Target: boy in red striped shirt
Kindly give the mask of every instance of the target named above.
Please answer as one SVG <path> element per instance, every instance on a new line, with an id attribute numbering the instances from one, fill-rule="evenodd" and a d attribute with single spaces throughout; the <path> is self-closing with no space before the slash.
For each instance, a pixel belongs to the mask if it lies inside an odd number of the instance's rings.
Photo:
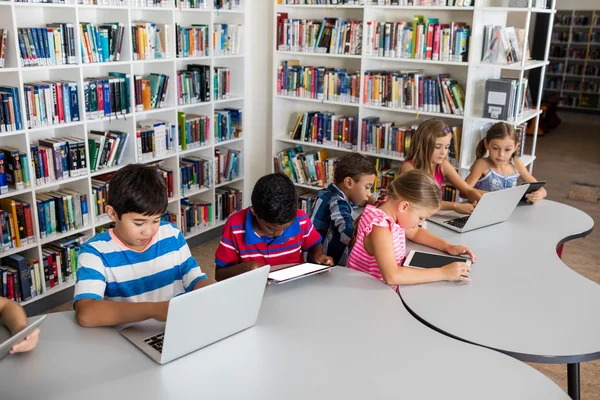
<path id="1" fill-rule="evenodd" d="M 333 265 L 332 258 L 324 254 L 320 235 L 314 228 L 309 218 L 304 211 L 296 209 L 298 201 L 296 190 L 291 180 L 285 174 L 277 173 L 264 176 L 257 181 L 251 196 L 252 206 L 231 215 L 224 226 L 221 241 L 215 255 L 216 269 L 216 280 L 222 280 L 267 265 L 277 265 L 304 262 L 303 252 L 308 252 L 308 262 L 326 265 Z"/>

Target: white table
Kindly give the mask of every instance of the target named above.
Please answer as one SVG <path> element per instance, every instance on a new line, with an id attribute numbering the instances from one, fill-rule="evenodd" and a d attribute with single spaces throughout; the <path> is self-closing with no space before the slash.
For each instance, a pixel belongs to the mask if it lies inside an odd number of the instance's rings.
<path id="1" fill-rule="evenodd" d="M 429 222 L 428 229 L 451 243 L 467 245 L 473 250 L 478 260 L 471 268 L 472 282 L 467 284 L 445 282 L 400 287 L 401 297 L 411 312 L 424 323 L 454 338 L 500 351 L 523 361 L 543 363 L 569 363 L 569 393 L 575 398 L 579 397 L 579 363 L 600 358 L 600 286 L 573 271 L 561 261 L 556 252 L 557 246 L 567 240 L 587 235 L 592 230 L 594 223 L 591 217 L 576 208 L 547 200 L 534 205 L 517 207 L 508 222 L 460 234 Z M 410 244 L 410 249 L 422 247 Z"/>
<path id="2" fill-rule="evenodd" d="M 103 400 L 107 399 L 357 399 L 568 399 L 567 395 L 549 379 L 532 368 L 506 355 L 449 338 L 426 327 L 409 314 L 395 292 L 376 279 L 352 270 L 339 268 L 331 272 L 282 285 L 272 285 L 267 288 L 257 326 L 163 366 L 157 365 L 111 328 L 81 328 L 75 322 L 73 312 L 51 314 L 43 326 L 39 346 L 31 353 L 7 358 L 0 362 L 0 398 L 5 399 Z M 202 318 L 202 307 L 198 308 L 198 318 Z"/>

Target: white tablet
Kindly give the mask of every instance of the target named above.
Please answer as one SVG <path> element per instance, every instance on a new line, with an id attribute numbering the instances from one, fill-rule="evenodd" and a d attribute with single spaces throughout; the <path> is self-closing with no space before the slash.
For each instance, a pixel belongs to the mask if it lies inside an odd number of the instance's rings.
<path id="1" fill-rule="evenodd" d="M 268 278 L 275 283 L 283 283 L 288 282 L 308 276 L 324 272 L 331 270 L 335 266 L 321 265 L 309 263 L 302 263 L 304 264 L 299 264 L 283 269 L 279 269 L 276 271 L 269 273 Z"/>
<path id="2" fill-rule="evenodd" d="M 470 266 L 471 264 L 471 260 L 463 257 L 447 255 L 448 254 L 437 254 L 412 250 L 404 261 L 403 266 L 418 268 L 438 268 L 456 262 L 463 262 Z"/>
<path id="3" fill-rule="evenodd" d="M 46 314 L 42 316 L 30 324 L 24 329 L 8 339 L 0 345 L 0 360 L 8 355 L 12 347 L 20 342 L 37 328 L 41 325 L 46 318 Z"/>

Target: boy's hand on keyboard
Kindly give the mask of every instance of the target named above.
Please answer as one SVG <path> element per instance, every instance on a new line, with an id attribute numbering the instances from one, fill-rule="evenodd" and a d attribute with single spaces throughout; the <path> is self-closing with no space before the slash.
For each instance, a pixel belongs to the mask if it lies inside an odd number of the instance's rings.
<path id="1" fill-rule="evenodd" d="M 470 267 L 466 263 L 460 262 L 455 262 L 440 268 L 444 276 L 444 280 L 451 281 L 465 281 L 470 282 L 471 280 L 469 277 L 470 271 Z"/>
<path id="2" fill-rule="evenodd" d="M 468 247 L 459 245 L 453 245 L 449 244 L 445 251 L 449 254 L 452 255 L 464 256 L 468 256 L 474 264 L 476 262 L 476 258 L 474 254 Z"/>
<path id="3" fill-rule="evenodd" d="M 167 319 L 169 301 L 164 301 L 160 302 L 156 302 L 154 306 L 153 314 L 154 314 L 152 318 L 162 322 L 165 322 Z"/>
<path id="4" fill-rule="evenodd" d="M 456 203 L 454 207 L 454 211 L 458 212 L 457 213 L 470 215 L 473 211 L 475 207 L 475 205 L 471 203 Z"/>

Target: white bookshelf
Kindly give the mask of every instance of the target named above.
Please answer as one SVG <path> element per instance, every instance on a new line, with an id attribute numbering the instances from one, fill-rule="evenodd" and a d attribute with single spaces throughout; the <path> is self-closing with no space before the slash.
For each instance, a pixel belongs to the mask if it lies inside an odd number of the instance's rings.
<path id="1" fill-rule="evenodd" d="M 535 13 L 550 13 L 551 23 L 555 12 L 555 0 L 549 0 L 548 9 L 534 8 L 530 0 L 527 7 L 518 8 L 508 7 L 508 0 L 475 0 L 472 7 L 444 7 L 373 5 L 371 0 L 361 0 L 360 5 L 283 5 L 274 0 L 273 82 L 272 143 L 273 155 L 288 148 L 300 145 L 307 151 L 324 148 L 328 149 L 330 156 L 340 156 L 351 150 L 331 146 L 293 140 L 289 139 L 289 133 L 294 127 L 300 113 L 311 111 L 331 111 L 338 115 L 359 115 L 358 146 L 360 150 L 362 119 L 371 116 L 378 116 L 383 121 L 393 121 L 400 125 L 413 125 L 433 117 L 440 118 L 451 126 L 462 125 L 462 142 L 460 152 L 460 173 L 465 176 L 475 159 L 475 146 L 482 137 L 479 129 L 495 120 L 483 118 L 484 88 L 487 79 L 509 76 L 521 80 L 527 77 L 527 71 L 540 68 L 542 82 L 548 61 L 550 30 L 545 43 L 536 45 L 545 45 L 545 56 L 543 60 L 530 60 L 509 65 L 493 65 L 481 63 L 484 25 L 512 26 L 506 22 L 510 14 L 517 13 L 524 22 L 525 36 L 529 37 L 531 21 Z M 471 28 L 468 62 L 435 61 L 367 56 L 363 54 L 351 56 L 277 51 L 277 23 L 276 16 L 278 12 L 287 12 L 290 18 L 310 19 L 341 18 L 363 21 L 363 34 L 366 30 L 366 21 L 412 21 L 414 15 L 439 18 L 441 24 L 455 21 L 466 22 Z M 363 80 L 361 75 L 359 92 L 361 98 L 359 103 L 344 103 L 283 96 L 276 94 L 277 68 L 283 60 L 299 59 L 301 65 L 323 66 L 336 68 L 345 67 L 349 71 L 357 71 L 396 69 L 420 69 L 425 74 L 448 73 L 462 84 L 465 90 L 465 112 L 463 116 L 439 113 L 421 112 L 362 104 Z M 505 121 L 515 126 L 533 119 L 536 133 L 538 128 L 542 90 L 532 94 L 533 108 L 524 112 L 514 121 Z M 537 134 L 533 138 L 531 154 L 524 155 L 522 159 L 531 170 L 534 164 Z M 368 156 L 391 160 L 394 165 L 399 165 L 404 158 L 358 151 Z M 300 188 L 316 190 L 321 188 L 305 185 L 296 185 Z"/>
<path id="2" fill-rule="evenodd" d="M 96 218 L 91 207 L 92 193 L 91 178 L 115 171 L 130 163 L 164 162 L 165 167 L 173 170 L 174 196 L 169 198 L 168 211 L 177 215 L 177 225 L 181 227 L 180 200 L 185 197 L 215 204 L 215 187 L 197 190 L 186 195 L 181 192 L 179 159 L 193 155 L 214 159 L 214 148 L 241 150 L 241 177 L 219 185 L 244 190 L 245 140 L 252 133 L 243 128 L 243 138 L 215 143 L 214 132 L 214 110 L 226 107 L 244 108 L 246 93 L 244 78 L 247 32 L 245 21 L 247 1 L 241 0 L 241 8 L 233 10 L 214 9 L 210 0 L 206 9 L 179 8 L 172 2 L 160 7 L 138 7 L 126 5 L 83 5 L 67 0 L 70 4 L 36 4 L 0 1 L 0 27 L 9 30 L 5 68 L 0 68 L 0 84 L 22 88 L 25 82 L 58 79 L 77 81 L 79 85 L 79 101 L 81 121 L 13 132 L 0 133 L 0 145 L 16 147 L 30 156 L 29 145 L 42 138 L 74 136 L 85 139 L 88 158 L 88 130 L 121 130 L 129 133 L 121 165 L 86 173 L 82 176 L 67 179 L 36 187 L 34 170 L 30 167 L 31 187 L 18 191 L 11 189 L 0 198 L 12 197 L 32 205 L 36 242 L 0 253 L 0 259 L 12 254 L 21 254 L 28 258 L 42 260 L 42 246 L 61 238 L 80 233 L 84 234 L 84 240 L 92 236 L 97 228 L 111 223 L 107 216 Z M 179 146 L 179 137 L 175 133 L 175 150 L 160 157 L 138 159 L 135 140 L 136 122 L 148 119 L 165 120 L 177 126 L 177 111 L 210 116 L 211 120 L 208 143 L 202 147 L 182 151 Z M 52 22 L 71 23 L 75 26 L 75 47 L 79 64 L 48 67 L 20 67 L 19 51 L 16 33 L 18 27 L 40 27 Z M 36 193 L 68 188 L 87 194 L 90 223 L 83 228 L 40 239 L 36 201 Z M 176 59 L 175 25 L 208 24 L 210 33 L 214 23 L 243 24 L 241 55 L 213 56 L 212 34 L 210 35 L 209 56 Z M 86 77 L 102 76 L 109 72 L 129 73 L 131 77 L 129 96 L 133 112 L 127 115 L 97 120 L 87 120 L 84 112 L 83 81 Z M 120 61 L 97 64 L 82 64 L 79 43 L 79 22 L 101 23 L 116 21 L 124 24 L 125 30 Z M 167 48 L 169 53 L 166 59 L 134 61 L 132 56 L 131 25 L 135 20 L 145 20 L 169 25 L 170 32 Z M 211 66 L 211 101 L 181 106 L 177 104 L 177 71 L 184 69 L 189 64 L 201 64 Z M 135 112 L 133 76 L 153 72 L 169 75 L 169 82 L 166 107 L 142 112 Z M 213 100 L 214 67 L 229 67 L 231 71 L 231 96 L 223 100 Z M 50 289 L 21 305 L 31 303 L 74 285 L 74 278 Z M 188 239 L 222 226 L 225 221 L 217 221 L 213 207 L 213 224 L 196 230 L 186 235 Z M 21 109 L 25 110 L 23 92 L 19 90 Z M 22 111 L 22 122 L 26 121 L 25 111 Z M 244 205 L 248 195 L 244 191 Z"/>
<path id="3" fill-rule="evenodd" d="M 600 35 L 600 11 L 594 10 L 558 10 L 557 19 L 553 27 L 551 47 L 551 51 L 564 52 L 565 57 L 552 58 L 551 64 L 544 85 L 544 97 L 548 98 L 557 95 L 561 97 L 558 107 L 571 110 L 600 111 L 600 88 L 593 90 L 593 87 L 600 83 L 600 74 L 588 73 L 588 67 L 596 68 L 600 60 L 590 58 L 590 53 L 600 47 L 599 39 L 594 40 L 592 35 Z M 574 22 L 576 17 L 589 17 L 590 25 L 581 25 Z M 575 58 L 570 55 L 570 51 L 585 52 L 585 57 Z M 575 40 L 574 35 L 581 36 L 586 35 L 586 40 Z M 562 35 L 567 35 L 567 40 L 558 40 Z M 570 23 L 563 23 L 563 19 L 571 19 Z M 591 87 L 585 85 L 591 83 Z"/>

